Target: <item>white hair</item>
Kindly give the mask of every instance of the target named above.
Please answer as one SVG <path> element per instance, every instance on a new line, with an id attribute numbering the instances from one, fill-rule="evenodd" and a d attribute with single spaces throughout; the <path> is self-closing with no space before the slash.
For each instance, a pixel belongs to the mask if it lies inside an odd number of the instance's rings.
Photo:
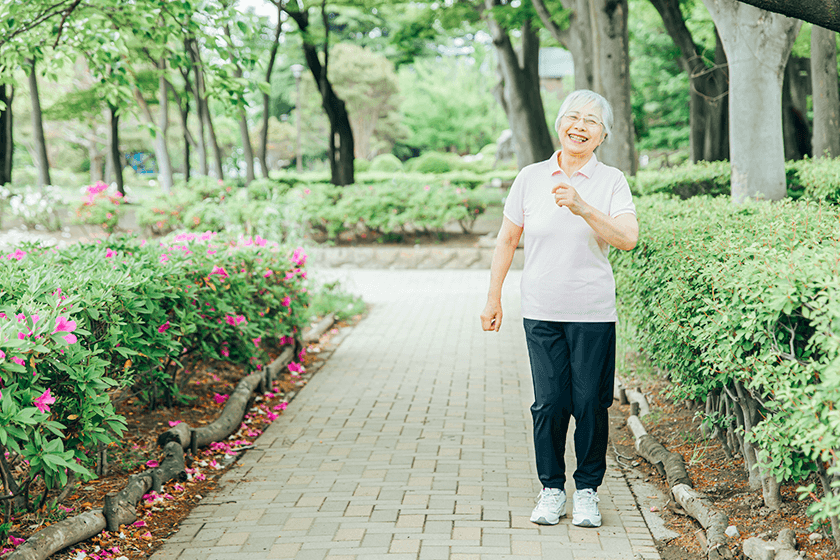
<path id="1" fill-rule="evenodd" d="M 561 118 L 567 113 L 576 111 L 585 106 L 593 104 L 599 109 L 603 128 L 603 133 L 605 137 L 609 137 L 613 123 L 613 112 L 610 103 L 601 95 L 590 90 L 576 90 L 569 94 L 563 102 L 559 110 L 555 123 L 555 132 L 559 131 Z"/>

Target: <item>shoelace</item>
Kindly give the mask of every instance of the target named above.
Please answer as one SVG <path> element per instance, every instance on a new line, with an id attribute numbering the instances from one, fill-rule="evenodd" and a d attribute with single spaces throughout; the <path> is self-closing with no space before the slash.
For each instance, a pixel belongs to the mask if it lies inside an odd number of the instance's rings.
<path id="1" fill-rule="evenodd" d="M 584 490 L 579 493 L 580 505 L 588 509 L 593 507 L 596 502 L 600 502 L 598 495 L 594 491 L 590 490 Z"/>
<path id="2" fill-rule="evenodd" d="M 561 492 L 549 492 L 544 490 L 540 492 L 539 499 L 539 506 L 555 506 L 560 503 L 561 496 Z"/>

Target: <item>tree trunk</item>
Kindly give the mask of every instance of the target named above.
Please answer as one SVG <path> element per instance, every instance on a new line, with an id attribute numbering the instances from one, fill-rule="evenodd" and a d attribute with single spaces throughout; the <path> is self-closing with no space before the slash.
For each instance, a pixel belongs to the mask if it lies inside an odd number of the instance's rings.
<path id="1" fill-rule="evenodd" d="M 638 167 L 634 144 L 635 132 L 633 125 L 629 65 L 628 0 L 591 0 L 592 12 L 593 44 L 597 44 L 596 77 L 596 90 L 607 98 L 613 107 L 614 123 L 610 137 L 598 148 L 598 158 L 605 163 L 618 168 L 631 175 L 635 175 Z"/>
<path id="2" fill-rule="evenodd" d="M 258 156 L 263 178 L 269 178 L 269 169 L 267 159 L 268 134 L 270 113 L 270 95 L 263 92 L 263 111 L 262 126 L 260 138 L 259 154 Z M 277 24 L 265 76 L 265 81 L 270 85 L 274 66 L 279 46 L 279 40 L 282 30 L 282 10 L 278 5 L 278 11 Z"/>
<path id="3" fill-rule="evenodd" d="M 681 53 L 680 64 L 689 77 L 690 141 L 691 161 L 715 161 L 728 158 L 728 139 L 726 135 L 726 107 L 724 99 L 728 89 L 728 81 L 724 71 L 726 60 L 720 40 L 716 32 L 715 66 L 711 68 L 707 67 L 693 38 L 686 25 L 678 0 L 650 0 L 660 15 L 667 32 Z"/>
<path id="4" fill-rule="evenodd" d="M 203 105 L 202 117 L 204 122 L 204 127 L 208 132 L 210 143 L 214 158 L 214 173 L 219 180 L 224 180 L 223 161 L 223 156 L 216 136 L 213 122 L 209 110 L 208 100 L 205 97 Z"/>
<path id="5" fill-rule="evenodd" d="M 727 97 L 729 89 L 728 64 L 723 46 L 719 34 L 715 31 L 716 41 L 714 70 L 706 71 L 703 76 L 695 78 L 695 87 L 702 88 L 706 104 L 705 113 L 705 129 L 701 159 L 705 161 L 717 161 L 728 160 L 730 151 L 729 142 L 729 118 Z"/>
<path id="6" fill-rule="evenodd" d="M 188 121 L 190 105 L 189 95 L 185 96 L 183 108 L 181 111 L 183 127 L 184 147 L 184 154 L 183 173 L 185 185 L 189 183 L 191 176 L 191 146 L 194 141 L 191 136 L 188 126 Z"/>
<path id="7" fill-rule="evenodd" d="M 240 108 L 238 112 L 238 119 L 243 152 L 243 158 L 245 161 L 246 185 L 254 181 L 254 157 L 253 150 L 250 138 L 247 119 L 244 108 Z M 241 79 L 243 75 L 242 69 L 237 62 L 232 50 L 231 53 L 231 62 L 233 66 L 235 78 Z M 225 33 L 230 47 L 233 48 L 233 43 L 229 25 L 224 25 Z"/>
<path id="8" fill-rule="evenodd" d="M 782 134 L 781 95 L 783 72 L 794 40 L 802 22 L 777 14 L 766 12 L 735 0 L 704 0 L 718 30 L 729 62 L 730 89 L 729 103 L 730 158 L 732 181 L 732 201 L 739 204 L 749 198 L 780 200 L 786 196 L 786 183 Z"/>
<path id="9" fill-rule="evenodd" d="M 574 61 L 574 88 L 593 90 L 594 86 L 593 66 L 593 51 L 590 32 L 591 26 L 589 8 L 587 0 L 562 0 L 562 7 L 570 12 L 568 25 L 562 28 L 551 20 L 551 16 L 543 0 L 532 0 L 533 5 L 543 25 L 560 44 L 571 53 Z"/>
<path id="10" fill-rule="evenodd" d="M 197 146 L 199 162 L 199 171 L 201 175 L 208 175 L 207 150 L 205 141 L 204 112 L 204 107 L 206 100 L 202 97 L 203 87 L 199 84 L 203 84 L 203 75 L 199 64 L 200 60 L 198 53 L 198 48 L 194 40 L 186 40 L 185 47 L 189 54 L 195 81 L 195 88 L 193 89 L 196 105 L 196 111 L 198 118 L 198 139 Z M 185 77 L 185 82 L 189 85 L 188 77 Z"/>
<path id="11" fill-rule="evenodd" d="M 840 106 L 840 97 L 838 91 L 837 53 L 835 32 L 814 25 L 811 30 L 811 73 L 812 93 L 814 117 L 813 122 L 813 137 L 812 144 L 814 157 L 840 157 Z"/>
<path id="12" fill-rule="evenodd" d="M 113 178 L 116 182 L 118 192 L 125 196 L 125 190 L 123 174 L 123 164 L 122 157 L 119 146 L 119 116 L 117 113 L 117 106 L 109 105 L 110 120 L 109 135 L 109 152 L 112 163 Z"/>
<path id="13" fill-rule="evenodd" d="M 528 21 L 523 24 L 521 32 L 522 45 L 519 53 L 515 50 L 508 34 L 492 17 L 486 17 L 498 58 L 501 78 L 496 94 L 504 99 L 501 104 L 506 113 L 516 147 L 517 163 L 519 168 L 549 158 L 554 151 L 552 137 L 547 126 L 539 87 L 538 62 L 539 40 L 537 34 Z M 488 11 L 497 5 L 497 0 L 485 0 Z"/>
<path id="14" fill-rule="evenodd" d="M 166 78 L 162 73 L 159 79 L 159 100 L 158 130 L 155 138 L 156 156 L 158 167 L 158 177 L 162 190 L 166 193 L 171 192 L 174 180 L 170 156 L 168 149 L 168 143 L 167 136 L 169 125 L 169 115 L 168 117 L 169 105 Z M 162 72 L 166 66 L 165 60 L 161 60 L 160 67 Z"/>
<path id="15" fill-rule="evenodd" d="M 794 57 L 789 57 L 784 74 L 782 94 L 784 149 L 786 160 L 798 160 L 812 154 L 811 141 L 811 132 L 807 120 L 807 98 L 810 93 L 809 59 Z"/>
<path id="16" fill-rule="evenodd" d="M 193 40 L 193 47 L 191 50 L 196 77 L 197 102 L 199 106 L 199 118 L 201 122 L 199 130 L 201 135 L 200 148 L 200 158 L 204 155 L 204 168 L 208 166 L 206 159 L 206 151 L 204 148 L 204 134 L 205 128 L 209 136 L 211 149 L 213 150 L 214 160 L 214 170 L 218 179 L 224 179 L 222 153 L 217 140 L 211 116 L 209 110 L 209 101 L 207 97 L 201 58 L 197 43 Z"/>
<path id="17" fill-rule="evenodd" d="M 32 109 L 32 121 L 34 142 L 35 146 L 36 166 L 38 170 L 39 184 L 41 188 L 51 184 L 45 138 L 43 128 L 42 114 L 39 95 L 36 71 L 36 63 L 34 59 L 28 59 L 27 64 L 29 67 L 29 76 L 28 76 Z"/>
<path id="18" fill-rule="evenodd" d="M 329 155 L 331 171 L 331 183 L 340 186 L 354 184 L 354 140 L 345 102 L 336 95 L 328 78 L 328 41 L 325 40 L 323 50 L 325 63 L 321 64 L 316 47 L 311 43 L 305 40 L 303 44 L 303 50 L 307 64 L 318 86 L 322 100 L 322 106 L 330 122 Z M 308 36 L 308 12 L 299 12 L 287 11 L 288 15 L 295 20 L 304 37 Z M 325 4 L 322 4 L 322 16 L 325 28 L 329 29 Z"/>
<path id="19" fill-rule="evenodd" d="M 4 84 L 0 84 L 0 105 L 6 105 L 0 109 L 0 186 L 10 183 L 12 178 L 13 133 L 12 122 L 12 104 L 14 91 L 13 88 L 9 88 Z"/>

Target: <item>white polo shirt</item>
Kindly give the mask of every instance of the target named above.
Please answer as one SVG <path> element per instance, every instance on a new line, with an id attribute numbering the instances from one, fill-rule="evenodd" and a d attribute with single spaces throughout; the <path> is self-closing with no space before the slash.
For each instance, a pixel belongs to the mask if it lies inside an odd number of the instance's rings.
<path id="1" fill-rule="evenodd" d="M 615 303 L 615 283 L 608 257 L 610 245 L 598 236 L 582 217 L 574 215 L 568 208 L 558 207 L 550 189 L 562 182 L 572 185 L 584 201 L 611 217 L 636 212 L 628 183 L 621 171 L 599 162 L 595 155 L 570 178 L 560 169 L 557 151 L 549 160 L 528 165 L 519 172 L 505 202 L 504 215 L 515 224 L 524 228 L 525 263 L 521 280 L 522 313 L 524 318 L 560 322 L 617 322 Z"/>

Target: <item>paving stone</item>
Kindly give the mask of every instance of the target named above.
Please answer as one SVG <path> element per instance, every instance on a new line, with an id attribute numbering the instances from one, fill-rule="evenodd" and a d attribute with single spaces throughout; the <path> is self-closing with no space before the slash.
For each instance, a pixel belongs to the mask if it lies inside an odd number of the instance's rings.
<path id="1" fill-rule="evenodd" d="M 555 526 L 535 526 L 528 519 L 540 487 L 536 477 L 529 407 L 533 399 L 528 358 L 519 312 L 518 271 L 510 271 L 503 294 L 506 320 L 500 333 L 483 333 L 478 327 L 478 314 L 483 307 L 488 281 L 488 270 L 313 270 L 323 280 L 342 279 L 346 289 L 363 295 L 373 305 L 366 319 L 343 335 L 342 342 L 286 410 L 257 441 L 258 451 L 246 454 L 155 556 L 154 560 L 294 558 L 301 560 L 524 560 L 538 557 L 559 560 L 659 558 L 644 520 L 618 467 L 610 459 L 604 485 L 599 490 L 604 526 L 597 530 L 573 528 L 568 517 Z M 370 250 L 366 257 L 384 263 L 410 260 L 423 267 L 450 258 L 442 253 L 421 255 L 402 249 L 387 255 Z M 567 457 L 569 480 L 574 466 L 570 433 Z M 340 248 L 347 263 L 363 258 Z"/>

